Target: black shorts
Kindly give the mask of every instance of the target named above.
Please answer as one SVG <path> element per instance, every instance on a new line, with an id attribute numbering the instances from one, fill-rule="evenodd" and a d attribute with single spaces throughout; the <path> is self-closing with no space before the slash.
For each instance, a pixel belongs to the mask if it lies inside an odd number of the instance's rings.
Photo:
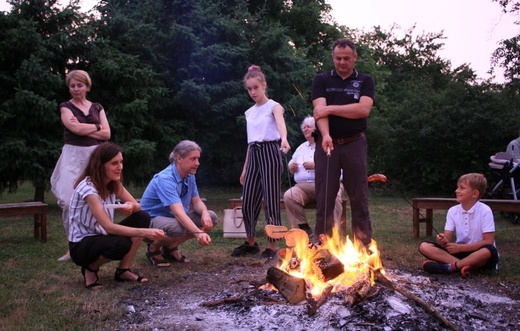
<path id="1" fill-rule="evenodd" d="M 128 237 L 117 235 L 96 235 L 86 237 L 79 242 L 69 242 L 69 249 L 71 257 L 75 264 L 82 266 L 87 266 L 95 261 L 101 256 L 111 260 L 121 260 L 129 251 L 132 245 L 132 241 L 130 237 Z M 137 228 L 148 228 L 150 223 L 150 218 L 149 214 L 143 211 L 139 211 L 130 215 L 119 223 L 121 225 Z"/>
<path id="2" fill-rule="evenodd" d="M 491 255 L 490 259 L 486 262 L 487 263 L 479 268 L 483 269 L 496 270 L 496 268 L 500 258 L 497 250 L 495 246 L 493 245 L 486 244 L 477 249 L 476 251 L 484 248 L 489 250 L 491 254 Z M 474 252 L 474 251 L 472 252 L 463 252 L 454 254 L 450 254 L 460 259 L 462 259 L 468 256 Z M 425 241 L 434 245 L 434 246 L 446 251 L 442 246 L 435 242 L 427 241 Z"/>

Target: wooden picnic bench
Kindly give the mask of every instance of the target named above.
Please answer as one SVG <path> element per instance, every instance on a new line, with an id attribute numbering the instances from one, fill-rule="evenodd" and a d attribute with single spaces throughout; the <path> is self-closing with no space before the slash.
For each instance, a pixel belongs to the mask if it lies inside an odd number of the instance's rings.
<path id="1" fill-rule="evenodd" d="M 420 233 L 420 223 L 426 223 L 426 236 L 432 236 L 433 224 L 433 210 L 439 209 L 442 210 L 446 210 L 459 203 L 457 203 L 455 198 L 415 198 L 412 200 L 413 216 L 413 237 L 419 237 Z M 520 200 L 485 199 L 481 199 L 480 201 L 486 204 L 494 211 L 501 212 L 520 213 Z M 425 209 L 425 216 L 420 213 L 421 209 Z"/>
<path id="2" fill-rule="evenodd" d="M 47 241 L 47 204 L 40 202 L 24 202 L 22 203 L 12 203 L 0 204 L 0 217 L 7 217 L 27 215 L 34 215 L 34 238 L 37 239 L 41 238 L 42 243 Z"/>
<path id="3" fill-rule="evenodd" d="M 229 206 L 231 209 L 242 206 L 242 199 L 240 198 L 231 198 L 233 199 L 229 199 Z M 346 223 L 346 212 L 347 208 L 346 205 L 347 199 L 343 198 L 342 201 L 342 210 L 340 223 Z M 316 209 L 316 202 L 311 202 L 304 206 L 304 209 Z M 283 199 L 281 199 L 280 202 L 280 208 L 282 209 L 286 209 L 285 203 Z M 263 209 L 263 205 L 262 203 L 262 207 Z"/>

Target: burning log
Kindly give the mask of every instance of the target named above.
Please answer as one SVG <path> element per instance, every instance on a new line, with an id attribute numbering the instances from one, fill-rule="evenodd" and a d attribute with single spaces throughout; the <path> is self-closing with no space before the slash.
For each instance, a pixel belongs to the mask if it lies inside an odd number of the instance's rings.
<path id="1" fill-rule="evenodd" d="M 326 282 L 330 280 L 335 278 L 344 272 L 344 266 L 342 262 L 338 258 L 332 254 L 326 249 L 319 249 L 316 253 L 312 258 L 313 264 L 315 267 L 313 271 L 322 282 Z"/>
<path id="2" fill-rule="evenodd" d="M 311 292 L 312 284 L 311 285 L 310 282 L 306 284 L 306 301 L 307 311 L 309 316 L 312 316 L 316 314 L 318 308 L 324 304 L 328 299 L 329 298 L 333 288 L 333 285 L 329 285 L 323 289 L 322 293 L 321 294 L 317 299 L 313 297 Z"/>
<path id="3" fill-rule="evenodd" d="M 380 271 L 380 269 L 374 270 L 375 281 L 380 284 L 385 286 L 390 289 L 396 291 L 400 293 L 407 298 L 414 301 L 420 306 L 428 313 L 435 317 L 439 321 L 452 330 L 458 331 L 460 329 L 455 326 L 449 321 L 445 318 L 433 307 L 415 295 L 409 292 L 395 284 L 385 277 Z"/>
<path id="4" fill-rule="evenodd" d="M 274 286 L 285 299 L 291 304 L 296 304 L 305 300 L 306 297 L 305 292 L 305 280 L 300 278 L 295 277 L 275 267 L 272 267 L 268 269 L 266 278 L 269 283 Z"/>
<path id="5" fill-rule="evenodd" d="M 345 290 L 345 294 L 344 299 L 348 306 L 352 307 L 358 304 L 366 299 L 369 295 L 372 288 L 369 275 L 357 281 Z"/>

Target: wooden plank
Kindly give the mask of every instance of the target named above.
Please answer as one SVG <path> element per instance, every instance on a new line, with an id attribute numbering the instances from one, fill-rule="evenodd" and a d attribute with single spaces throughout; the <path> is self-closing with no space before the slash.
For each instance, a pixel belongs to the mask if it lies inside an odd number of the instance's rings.
<path id="1" fill-rule="evenodd" d="M 34 215 L 34 238 L 37 239 L 41 238 L 42 243 L 47 241 L 47 204 L 40 202 L 25 202 L 23 203 L 14 203 L 0 204 L 0 217 L 7 217 L 27 215 Z"/>
<path id="2" fill-rule="evenodd" d="M 433 222 L 433 210 L 446 210 L 458 204 L 455 198 L 439 198 L 431 197 L 429 198 L 415 198 L 412 200 L 413 216 L 412 220 L 413 224 L 412 232 L 414 237 L 419 237 L 420 233 L 420 223 L 426 223 L 426 233 L 428 236 L 432 236 Z M 480 201 L 490 207 L 495 212 L 503 212 L 520 213 L 520 200 L 489 199 L 481 199 Z M 426 217 L 421 217 L 420 210 L 425 208 L 426 212 Z"/>

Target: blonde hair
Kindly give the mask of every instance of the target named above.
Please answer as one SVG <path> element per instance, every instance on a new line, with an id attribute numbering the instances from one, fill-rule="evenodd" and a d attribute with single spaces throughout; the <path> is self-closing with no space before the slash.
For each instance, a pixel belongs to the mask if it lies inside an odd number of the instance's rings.
<path id="1" fill-rule="evenodd" d="M 486 192 L 487 188 L 487 181 L 483 174 L 479 173 L 470 173 L 462 175 L 459 179 L 458 178 L 457 184 L 463 183 L 467 183 L 471 188 L 479 191 L 479 199 L 483 197 Z"/>
<path id="2" fill-rule="evenodd" d="M 73 70 L 68 73 L 66 77 L 66 82 L 67 88 L 69 85 L 71 80 L 74 79 L 84 84 L 90 89 L 92 85 L 92 83 L 91 79 L 89 75 L 86 71 L 82 70 Z"/>

